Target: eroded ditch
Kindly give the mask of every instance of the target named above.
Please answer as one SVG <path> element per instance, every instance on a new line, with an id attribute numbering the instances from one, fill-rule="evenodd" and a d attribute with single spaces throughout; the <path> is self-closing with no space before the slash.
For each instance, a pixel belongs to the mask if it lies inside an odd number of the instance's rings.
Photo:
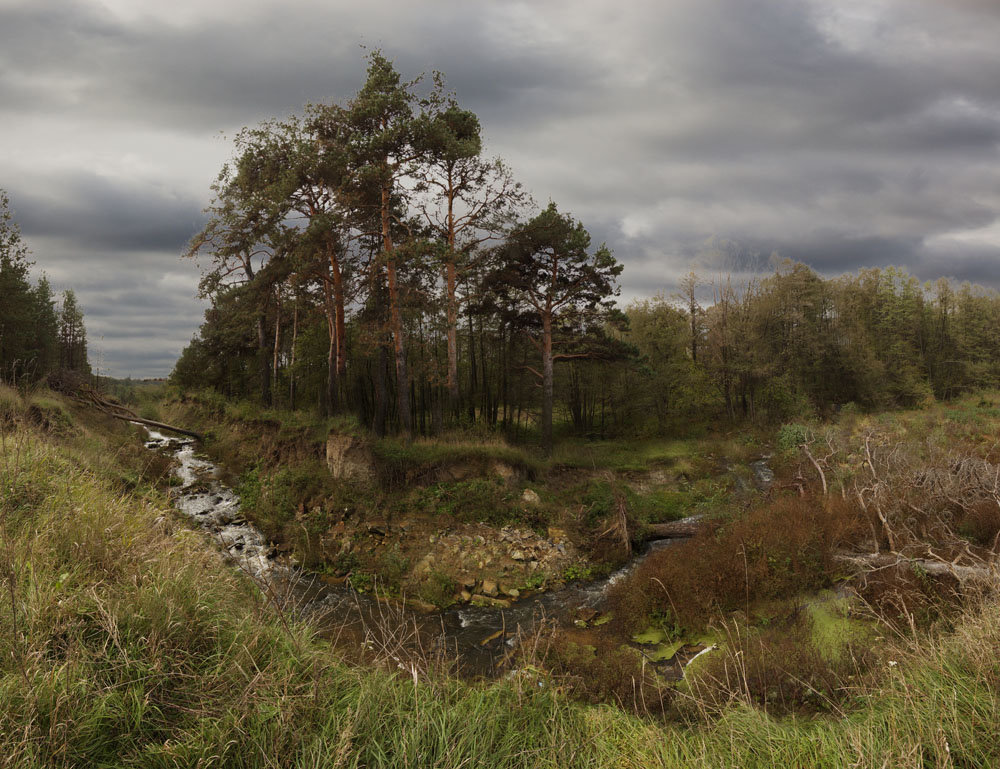
<path id="1" fill-rule="evenodd" d="M 431 660 L 453 664 L 458 673 L 469 676 L 495 676 L 508 670 L 518 640 L 529 636 L 546 622 L 553 626 L 571 626 L 605 614 L 607 589 L 635 569 L 650 552 L 670 545 L 670 540 L 654 541 L 622 568 L 601 580 L 568 584 L 562 588 L 521 598 L 508 608 L 467 605 L 427 614 L 410 608 L 404 599 L 385 599 L 355 591 L 346 585 L 331 585 L 300 569 L 277 551 L 258 530 L 242 517 L 238 495 L 219 480 L 219 467 L 196 453 L 194 440 L 172 438 L 150 429 L 146 448 L 168 454 L 176 460 L 174 472 L 180 482 L 171 495 L 177 509 L 204 529 L 237 567 L 256 580 L 266 594 L 284 609 L 309 619 L 324 637 L 373 657 L 395 659 L 403 669 Z M 667 676 L 679 678 L 686 664 L 706 649 L 696 645 L 682 647 L 671 659 L 650 661 Z"/>

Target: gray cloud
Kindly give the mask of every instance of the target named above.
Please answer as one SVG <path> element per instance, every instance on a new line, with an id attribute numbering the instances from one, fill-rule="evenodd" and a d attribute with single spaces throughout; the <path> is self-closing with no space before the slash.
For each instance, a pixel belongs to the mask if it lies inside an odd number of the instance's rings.
<path id="1" fill-rule="evenodd" d="M 177 254 L 205 222 L 201 201 L 158 184 L 136 180 L 125 181 L 103 178 L 93 173 L 77 171 L 50 178 L 34 178 L 22 188 L 19 183 L 10 185 L 9 192 L 17 203 L 19 224 L 25 236 L 47 236 L 64 238 L 82 248 L 105 249 L 110 252 L 129 250 L 171 251 Z"/>
<path id="2" fill-rule="evenodd" d="M 196 267 L 176 258 L 201 221 L 209 184 L 229 151 L 219 133 L 298 110 L 305 102 L 349 99 L 363 79 L 363 45 L 383 48 L 406 76 L 441 69 L 462 102 L 481 116 L 489 150 L 504 156 L 540 203 L 552 199 L 583 222 L 624 261 L 623 296 L 672 291 L 679 276 L 693 267 L 711 273 L 767 268 L 771 252 L 805 261 L 828 275 L 867 266 L 903 265 L 924 280 L 942 274 L 996 285 L 1000 243 L 1000 56 L 1000 6 L 988 0 L 742 0 L 606 3 L 599 0 L 481 3 L 442 0 L 416 4 L 381 0 L 363 5 L 315 0 L 254 4 L 181 0 L 168 8 L 115 0 L 22 0 L 0 8 L 0 184 L 9 190 L 36 259 L 60 286 L 77 286 L 90 324 L 104 335 L 105 354 L 124 373 L 165 373 L 201 318 Z"/>

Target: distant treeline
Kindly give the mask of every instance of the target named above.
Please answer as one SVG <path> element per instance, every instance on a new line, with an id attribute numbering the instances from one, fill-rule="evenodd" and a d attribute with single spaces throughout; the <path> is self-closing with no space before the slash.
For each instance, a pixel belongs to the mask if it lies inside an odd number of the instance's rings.
<path id="1" fill-rule="evenodd" d="M 211 387 L 227 395 L 283 406 L 313 405 L 324 413 L 351 412 L 376 433 L 429 434 L 454 424 L 480 424 L 513 432 L 539 430 L 543 445 L 551 448 L 553 420 L 592 435 L 668 429 L 708 419 L 773 421 L 853 403 L 862 408 L 904 406 L 998 382 L 1000 299 L 987 290 L 940 281 L 931 287 L 896 269 L 874 270 L 825 281 L 803 265 L 788 263 L 771 276 L 736 285 L 725 279 L 706 284 L 689 274 L 678 297 L 642 301 L 621 312 L 614 304 L 621 267 L 605 246 L 594 248 L 584 227 L 552 204 L 538 213 L 502 161 L 483 158 L 479 120 L 445 92 L 439 75 L 421 96 L 418 81 L 404 82 L 391 63 L 377 52 L 370 55 L 367 82 L 345 105 L 311 105 L 305 115 L 242 130 L 234 158 L 219 174 L 209 223 L 190 245 L 188 255 L 206 260 L 201 289 L 212 302 L 201 330 L 176 365 L 171 379 L 183 387 Z"/>
<path id="2" fill-rule="evenodd" d="M 629 365 L 622 377 L 622 426 L 638 424 L 655 414 L 658 425 L 702 414 L 766 423 L 815 414 L 822 416 L 848 404 L 864 410 L 917 406 L 932 398 L 948 398 L 973 389 L 1000 386 L 1000 293 L 967 283 L 958 286 L 946 279 L 924 284 L 900 268 L 870 269 L 832 279 L 823 279 L 805 265 L 788 261 L 771 275 L 735 285 L 726 278 L 701 285 L 693 273 L 684 280 L 682 294 L 671 301 L 662 298 L 635 303 L 628 309 L 629 329 L 623 337 L 636 347 L 641 365 Z M 698 302 L 699 286 L 708 291 L 710 301 Z"/>
<path id="3" fill-rule="evenodd" d="M 0 383 L 36 382 L 56 370 L 67 370 L 89 374 L 86 336 L 82 313 L 71 290 L 63 292 L 61 305 L 57 307 L 50 285 L 44 273 L 33 286 L 29 280 L 30 254 L 10 211 L 8 194 L 0 189 Z"/>

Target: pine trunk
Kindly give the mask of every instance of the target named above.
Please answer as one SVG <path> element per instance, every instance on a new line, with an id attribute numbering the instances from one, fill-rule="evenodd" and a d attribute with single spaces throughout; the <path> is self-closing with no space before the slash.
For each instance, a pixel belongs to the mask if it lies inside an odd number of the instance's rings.
<path id="1" fill-rule="evenodd" d="M 390 188 L 383 184 L 382 193 L 382 220 L 383 254 L 385 258 L 388 282 L 390 311 L 390 324 L 393 338 L 396 374 L 397 409 L 404 440 L 412 440 L 412 417 L 410 409 L 409 384 L 406 361 L 404 334 L 399 303 L 399 296 L 396 270 L 395 253 L 390 230 Z"/>
<path id="2" fill-rule="evenodd" d="M 542 362 L 543 384 L 542 424 L 541 428 L 542 436 L 542 447 L 547 457 L 551 455 L 553 446 L 553 369 L 552 344 L 552 320 L 551 313 L 545 313 L 543 319 Z"/>

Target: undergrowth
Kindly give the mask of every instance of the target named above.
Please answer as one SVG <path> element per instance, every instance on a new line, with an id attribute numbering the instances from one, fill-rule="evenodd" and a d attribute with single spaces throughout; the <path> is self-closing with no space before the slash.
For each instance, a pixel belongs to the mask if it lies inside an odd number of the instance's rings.
<path id="1" fill-rule="evenodd" d="M 996 766 L 1000 758 L 1000 615 L 992 598 L 956 617 L 953 632 L 939 638 L 918 634 L 885 642 L 885 672 L 876 686 L 860 680 L 853 695 L 868 702 L 848 717 L 776 718 L 757 706 L 753 687 L 728 686 L 720 697 L 693 688 L 682 695 L 687 726 L 634 717 L 613 706 L 584 706 L 567 699 L 561 679 L 526 669 L 504 681 L 474 685 L 412 670 L 365 669 L 346 665 L 304 625 L 282 618 L 250 580 L 226 565 L 200 534 L 179 526 L 153 485 L 124 489 L 118 481 L 126 455 L 108 446 L 137 446 L 137 437 L 119 434 L 109 444 L 101 425 L 87 425 L 74 415 L 74 436 L 48 435 L 24 422 L 0 431 L 0 753 L 0 766 L 21 767 L 673 767 L 859 767 Z M 772 582 L 769 570 L 761 567 L 761 589 Z"/>

